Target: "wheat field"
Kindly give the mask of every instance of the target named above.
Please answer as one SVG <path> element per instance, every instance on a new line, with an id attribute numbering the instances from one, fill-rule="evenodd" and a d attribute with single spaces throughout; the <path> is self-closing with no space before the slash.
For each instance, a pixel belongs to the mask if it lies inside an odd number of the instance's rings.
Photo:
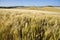
<path id="1" fill-rule="evenodd" d="M 33 12 L 25 12 L 27 11 L 20 12 L 21 10 L 17 11 L 13 11 L 17 9 L 11 10 L 13 9 L 8 10 L 10 9 L 0 9 L 0 40 L 60 40 L 60 14 L 56 13 L 58 14 L 52 14 L 54 13 L 50 14 L 47 14 L 47 12 L 44 13 L 32 11 Z"/>

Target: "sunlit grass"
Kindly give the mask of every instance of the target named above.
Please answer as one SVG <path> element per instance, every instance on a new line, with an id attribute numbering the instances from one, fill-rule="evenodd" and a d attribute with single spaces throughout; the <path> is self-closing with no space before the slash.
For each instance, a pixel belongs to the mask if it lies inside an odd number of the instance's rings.
<path id="1" fill-rule="evenodd" d="M 23 12 L 19 13 L 19 12 L 5 11 L 0 11 L 0 40 L 60 40 L 60 16 L 56 15 L 46 15 L 40 14 L 34 13 L 36 14 L 31 13 L 27 13 Z"/>

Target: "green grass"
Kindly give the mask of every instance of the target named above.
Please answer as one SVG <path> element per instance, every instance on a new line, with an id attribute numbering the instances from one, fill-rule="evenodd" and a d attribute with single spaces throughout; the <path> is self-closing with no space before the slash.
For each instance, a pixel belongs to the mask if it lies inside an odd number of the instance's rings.
<path id="1" fill-rule="evenodd" d="M 4 11 L 0 11 L 0 40 L 60 40 L 60 16 L 52 15 L 46 15 L 36 14 L 38 13 L 35 14 L 31 13 L 33 14 L 26 13 L 22 12 L 24 13 L 12 12 Z"/>

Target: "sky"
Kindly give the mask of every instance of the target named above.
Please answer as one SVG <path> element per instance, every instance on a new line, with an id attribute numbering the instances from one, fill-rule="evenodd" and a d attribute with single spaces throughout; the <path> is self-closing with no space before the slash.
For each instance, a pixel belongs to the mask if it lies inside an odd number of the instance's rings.
<path id="1" fill-rule="evenodd" d="M 45 6 L 49 5 L 56 6 L 60 6 L 60 0 L 0 0 L 0 6 Z"/>

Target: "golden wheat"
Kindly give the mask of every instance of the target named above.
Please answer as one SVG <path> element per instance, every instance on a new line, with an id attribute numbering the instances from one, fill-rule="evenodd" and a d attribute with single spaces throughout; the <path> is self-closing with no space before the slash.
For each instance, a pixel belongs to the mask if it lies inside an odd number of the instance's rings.
<path id="1" fill-rule="evenodd" d="M 36 13 L 37 14 L 30 13 L 20 12 L 22 13 L 17 12 L 13 11 L 15 12 L 11 11 L 1 11 L 0 9 L 0 40 L 60 40 L 60 17 L 55 15 L 48 15 L 38 14 Z"/>

